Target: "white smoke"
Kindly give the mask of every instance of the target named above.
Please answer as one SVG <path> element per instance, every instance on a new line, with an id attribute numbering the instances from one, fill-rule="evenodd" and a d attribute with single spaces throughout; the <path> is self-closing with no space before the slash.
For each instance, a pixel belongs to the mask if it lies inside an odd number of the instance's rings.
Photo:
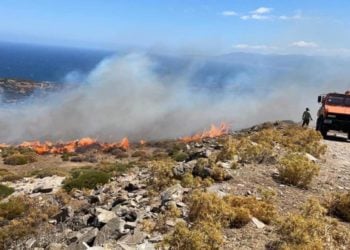
<path id="1" fill-rule="evenodd" d="M 291 83 L 282 87 L 272 83 L 268 86 L 271 90 L 259 94 L 259 89 L 244 94 L 233 91 L 235 84 L 241 82 L 239 78 L 231 79 L 233 84 L 229 84 L 216 93 L 200 90 L 191 84 L 191 79 L 193 72 L 192 66 L 178 74 L 169 75 L 157 73 L 158 62 L 143 54 L 131 54 L 123 57 L 104 60 L 86 79 L 86 83 L 63 93 L 55 94 L 43 100 L 37 100 L 18 107 L 0 107 L 0 142 L 18 142 L 24 140 L 70 140 L 88 136 L 104 141 L 118 140 L 126 136 L 133 140 L 147 139 L 176 138 L 204 129 L 213 123 L 219 123 L 223 121 L 230 123 L 233 129 L 252 125 L 259 122 L 286 119 L 299 120 L 301 113 L 307 105 L 316 112 L 316 96 L 321 92 L 332 88 L 324 83 L 320 86 L 305 86 L 301 83 Z M 339 89 L 347 84 L 338 84 Z M 244 79 L 248 76 L 239 76 Z"/>

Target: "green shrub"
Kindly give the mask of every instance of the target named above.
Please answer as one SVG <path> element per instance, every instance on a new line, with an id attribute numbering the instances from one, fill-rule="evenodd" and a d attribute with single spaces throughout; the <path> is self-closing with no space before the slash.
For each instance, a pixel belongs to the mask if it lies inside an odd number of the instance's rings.
<path id="1" fill-rule="evenodd" d="M 182 162 L 186 160 L 187 158 L 188 160 L 189 155 L 186 153 L 182 151 L 179 151 L 177 152 L 172 155 L 172 159 L 178 162 Z"/>
<path id="2" fill-rule="evenodd" d="M 24 215 L 25 213 L 29 208 L 29 204 L 27 204 L 23 198 L 15 197 L 6 202 L 2 203 L 0 203 L 0 218 L 8 220 L 12 220 L 20 217 Z"/>
<path id="3" fill-rule="evenodd" d="M 44 169 L 39 169 L 32 171 L 27 175 L 32 176 L 34 176 L 38 178 L 41 178 L 53 176 L 55 175 L 60 176 L 66 176 L 68 173 L 62 169 L 50 168 L 46 168 Z"/>
<path id="4" fill-rule="evenodd" d="M 61 159 L 64 161 L 69 161 L 70 159 L 70 157 L 77 156 L 77 153 L 73 153 L 65 152 L 61 155 Z"/>
<path id="5" fill-rule="evenodd" d="M 93 169 L 76 169 L 71 172 L 71 177 L 64 181 L 64 183 L 63 187 L 66 191 L 70 192 L 73 188 L 82 189 L 86 188 L 89 189 L 93 189 L 97 187 L 97 185 L 102 185 L 108 182 L 110 177 L 110 175 L 109 174 L 102 171 L 97 170 Z"/>
<path id="6" fill-rule="evenodd" d="M 6 198 L 8 196 L 14 192 L 14 189 L 10 187 L 6 186 L 2 184 L 0 184 L 0 199 Z"/>
<path id="7" fill-rule="evenodd" d="M 34 154 L 25 154 L 17 153 L 12 155 L 5 157 L 4 159 L 4 163 L 8 165 L 23 165 L 37 161 L 36 160 L 36 158 Z"/>
<path id="8" fill-rule="evenodd" d="M 0 169 L 0 181 L 4 182 L 9 181 L 7 182 L 12 182 L 17 180 L 22 179 L 22 177 L 15 174 L 11 172 L 6 169 Z"/>
<path id="9" fill-rule="evenodd" d="M 28 147 L 5 147 L 7 148 L 3 148 L 1 154 L 3 158 L 5 158 L 11 156 L 15 154 L 35 154 L 35 151 L 32 149 Z"/>
<path id="10" fill-rule="evenodd" d="M 113 176 L 117 176 L 119 175 L 127 172 L 134 167 L 134 164 L 130 163 L 114 162 L 116 163 L 101 163 L 97 168 L 97 169 L 102 171 L 108 173 Z"/>
<path id="11" fill-rule="evenodd" d="M 319 174 L 320 168 L 318 165 L 308 160 L 305 156 L 298 154 L 289 154 L 282 158 L 278 167 L 279 174 L 280 180 L 284 183 L 293 185 L 299 187 L 306 188 L 311 182 L 313 178 Z"/>

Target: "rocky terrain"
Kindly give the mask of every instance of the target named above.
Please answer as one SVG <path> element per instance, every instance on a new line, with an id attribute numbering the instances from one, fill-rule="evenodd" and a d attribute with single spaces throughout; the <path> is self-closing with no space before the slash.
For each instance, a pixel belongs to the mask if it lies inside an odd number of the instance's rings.
<path id="1" fill-rule="evenodd" d="M 25 100 L 26 98 L 34 96 L 44 96 L 51 92 L 56 91 L 61 88 L 59 85 L 53 83 L 47 82 L 36 82 L 28 80 L 10 79 L 4 78 L 6 79 L 0 79 L 0 94 L 2 98 L 2 102 L 7 103 L 14 103 Z"/>
<path id="2" fill-rule="evenodd" d="M 245 130 L 214 137 L 186 141 L 176 140 L 136 143 L 125 149 L 116 149 L 107 152 L 95 147 L 89 147 L 76 153 L 44 154 L 38 155 L 29 148 L 2 147 L 3 163 L 0 163 L 0 199 L 0 249 L 126 249 L 346 249 L 350 249 L 350 215 L 349 183 L 350 173 L 350 144 L 344 139 L 334 136 L 325 141 L 313 129 L 303 129 L 291 122 L 264 123 Z M 13 160 L 29 155 L 30 161 Z"/>

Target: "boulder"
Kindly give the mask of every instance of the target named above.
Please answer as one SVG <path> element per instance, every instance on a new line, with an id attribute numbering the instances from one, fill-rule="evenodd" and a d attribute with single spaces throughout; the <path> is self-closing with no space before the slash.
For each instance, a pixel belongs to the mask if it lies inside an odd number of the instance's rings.
<path id="1" fill-rule="evenodd" d="M 166 189 L 166 190 L 161 193 L 161 197 L 162 205 L 169 201 L 174 201 L 179 202 L 177 201 L 182 201 L 184 191 L 181 185 L 180 184 L 176 184 Z"/>
<path id="2" fill-rule="evenodd" d="M 112 239 L 117 240 L 124 234 L 125 234 L 124 229 L 125 221 L 119 218 L 112 218 L 107 224 L 103 226 L 99 232 L 98 232 L 95 240 L 94 243 L 95 246 L 101 245 L 108 240 Z"/>
<path id="3" fill-rule="evenodd" d="M 105 224 L 109 222 L 111 220 L 117 217 L 117 216 L 113 211 L 109 211 L 98 207 L 97 209 L 96 207 L 97 219 L 99 223 L 101 223 Z"/>

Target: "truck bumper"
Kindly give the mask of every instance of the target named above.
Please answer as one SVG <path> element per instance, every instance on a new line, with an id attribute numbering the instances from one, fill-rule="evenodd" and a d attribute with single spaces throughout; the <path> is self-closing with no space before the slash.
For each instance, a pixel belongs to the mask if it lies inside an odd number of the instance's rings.
<path id="1" fill-rule="evenodd" d="M 334 119 L 332 119 L 327 118 L 323 120 L 323 126 L 327 128 L 327 130 L 335 130 L 339 131 L 348 132 L 350 131 L 350 121 L 346 121 Z"/>

